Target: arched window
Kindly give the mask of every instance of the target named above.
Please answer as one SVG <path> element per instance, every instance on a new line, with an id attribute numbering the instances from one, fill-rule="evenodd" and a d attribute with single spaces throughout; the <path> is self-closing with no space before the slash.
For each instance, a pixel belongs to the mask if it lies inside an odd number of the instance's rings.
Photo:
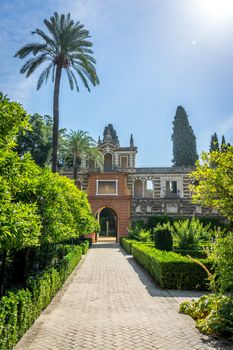
<path id="1" fill-rule="evenodd" d="M 141 180 L 136 180 L 134 183 L 134 196 L 135 198 L 139 198 L 143 197 L 143 185 Z"/>
<path id="2" fill-rule="evenodd" d="M 153 196 L 153 184 L 152 180 L 147 180 L 146 183 L 145 193 L 145 197 L 147 197 L 152 198 Z"/>
<path id="3" fill-rule="evenodd" d="M 111 154 L 110 153 L 106 153 L 104 156 L 104 172 L 111 172 L 113 169 L 113 158 Z"/>

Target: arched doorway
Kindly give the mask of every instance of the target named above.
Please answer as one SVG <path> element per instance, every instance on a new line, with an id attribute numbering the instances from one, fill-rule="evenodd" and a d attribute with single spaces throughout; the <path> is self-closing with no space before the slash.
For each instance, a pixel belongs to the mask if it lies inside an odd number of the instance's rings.
<path id="1" fill-rule="evenodd" d="M 104 156 L 104 172 L 111 172 L 113 169 L 113 158 L 111 153 L 106 153 Z"/>
<path id="2" fill-rule="evenodd" d="M 99 216 L 100 231 L 99 235 L 100 239 L 109 239 L 109 240 L 113 239 L 117 240 L 118 220 L 117 213 L 113 209 L 109 207 L 105 207 L 100 211 Z"/>

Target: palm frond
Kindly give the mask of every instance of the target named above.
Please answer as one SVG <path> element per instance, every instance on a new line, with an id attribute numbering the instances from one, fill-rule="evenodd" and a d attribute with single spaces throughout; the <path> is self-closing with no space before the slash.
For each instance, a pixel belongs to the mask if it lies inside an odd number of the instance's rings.
<path id="1" fill-rule="evenodd" d="M 71 74 L 69 69 L 66 69 L 66 71 L 67 75 L 71 90 L 73 90 L 74 86 L 73 76 Z"/>
<path id="2" fill-rule="evenodd" d="M 40 74 L 37 85 L 37 90 L 39 90 L 42 85 L 45 82 L 43 81 L 47 82 L 48 79 L 52 68 L 53 68 L 54 64 L 52 61 L 48 67 L 44 69 L 44 71 Z"/>
<path id="3" fill-rule="evenodd" d="M 83 83 L 85 88 L 90 92 L 90 88 L 88 84 L 87 80 L 82 72 L 78 67 L 75 66 L 73 67 L 78 74 Z"/>
<path id="4" fill-rule="evenodd" d="M 35 31 L 32 31 L 32 34 L 36 34 L 40 36 L 47 44 L 53 47 L 56 47 L 56 42 L 43 31 L 40 29 L 36 28 Z"/>
<path id="5" fill-rule="evenodd" d="M 14 56 L 14 57 L 18 57 L 22 59 L 26 57 L 28 54 L 33 53 L 31 54 L 35 55 L 39 52 L 46 48 L 46 44 L 36 43 L 32 43 L 24 46 L 19 50 L 18 50 Z"/>
<path id="6" fill-rule="evenodd" d="M 19 50 L 15 55 L 16 57 L 23 58 L 30 54 L 34 56 L 25 63 L 21 69 L 20 73 L 26 73 L 26 77 L 29 77 L 39 65 L 46 61 L 51 61 L 51 63 L 40 75 L 37 85 L 38 90 L 51 74 L 53 83 L 55 79 L 55 65 L 59 65 L 61 69 L 66 69 L 67 75 L 71 89 L 75 87 L 79 92 L 78 77 L 82 82 L 84 86 L 90 92 L 90 83 L 94 86 L 98 84 L 99 80 L 95 68 L 96 61 L 93 55 L 92 46 L 92 42 L 88 40 L 90 36 L 89 32 L 79 21 L 75 22 L 71 19 L 70 14 L 59 14 L 56 12 L 48 19 L 44 19 L 44 22 L 47 32 L 37 28 L 31 33 L 38 35 L 39 38 L 43 40 L 43 43 L 34 43 L 26 45 Z"/>
<path id="7" fill-rule="evenodd" d="M 73 80 L 74 83 L 77 91 L 79 92 L 79 88 L 76 77 L 75 76 L 71 69 L 67 69 L 67 73 L 68 71 L 71 76 L 72 76 Z"/>
<path id="8" fill-rule="evenodd" d="M 23 74 L 26 73 L 26 77 L 29 77 L 35 70 L 40 64 L 47 60 L 46 54 L 43 54 L 38 57 L 29 59 L 23 66 L 19 72 Z"/>

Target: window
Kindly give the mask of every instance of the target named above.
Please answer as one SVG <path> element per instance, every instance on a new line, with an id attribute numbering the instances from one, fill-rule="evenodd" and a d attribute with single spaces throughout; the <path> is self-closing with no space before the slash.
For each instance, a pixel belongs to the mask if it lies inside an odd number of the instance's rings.
<path id="1" fill-rule="evenodd" d="M 147 180 L 146 183 L 145 193 L 145 197 L 147 197 L 152 198 L 153 196 L 153 182 L 151 180 Z"/>
<path id="2" fill-rule="evenodd" d="M 173 196 L 178 194 L 177 187 L 177 181 L 166 181 L 166 195 L 171 195 Z"/>
<path id="3" fill-rule="evenodd" d="M 99 195 L 117 195 L 118 188 L 117 187 L 117 180 L 97 180 L 97 187 L 96 194 Z"/>
<path id="4" fill-rule="evenodd" d="M 93 160 L 89 160 L 89 169 L 95 169 L 95 162 Z"/>
<path id="5" fill-rule="evenodd" d="M 109 172 L 113 171 L 113 159 L 112 154 L 108 153 L 104 155 L 104 172 Z"/>
<path id="6" fill-rule="evenodd" d="M 124 169 L 128 168 L 128 157 L 127 156 L 123 156 L 120 158 L 121 164 L 121 168 Z"/>
<path id="7" fill-rule="evenodd" d="M 140 180 L 136 180 L 134 183 L 134 196 L 135 198 L 139 198 L 143 197 L 143 188 L 142 181 Z"/>

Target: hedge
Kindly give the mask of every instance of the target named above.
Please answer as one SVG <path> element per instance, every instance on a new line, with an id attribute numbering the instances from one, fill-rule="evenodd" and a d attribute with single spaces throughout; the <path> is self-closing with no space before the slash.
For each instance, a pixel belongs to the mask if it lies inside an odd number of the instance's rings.
<path id="1" fill-rule="evenodd" d="M 131 245 L 136 242 L 137 242 L 136 240 L 123 237 L 120 238 L 120 243 L 121 245 L 125 250 L 128 254 L 131 254 Z"/>
<path id="2" fill-rule="evenodd" d="M 144 244 L 142 245 L 154 247 L 154 243 L 152 242 L 144 243 L 146 242 L 137 241 L 136 239 L 132 239 L 125 237 L 121 237 L 120 239 L 120 243 L 121 245 L 125 250 L 128 254 L 132 254 L 131 251 L 131 247 L 133 243 Z"/>
<path id="3" fill-rule="evenodd" d="M 133 256 L 137 261 L 140 264 L 147 270 L 152 277 L 154 279 L 159 283 L 162 288 L 175 289 L 202 290 L 208 289 L 207 273 L 201 266 L 187 258 L 173 252 L 169 252 L 161 251 L 143 244 L 133 243 L 131 246 L 131 251 Z M 199 260 L 206 265 L 208 269 L 212 269 L 213 263 L 208 259 Z"/>
<path id="4" fill-rule="evenodd" d="M 83 247 L 87 247 L 86 243 L 82 247 L 78 246 L 73 246 L 68 253 L 58 265 L 47 270 L 35 276 L 28 279 L 26 289 L 22 289 L 15 292 L 10 292 L 0 300 L 0 350 L 10 350 L 18 341 L 39 315 L 42 310 L 46 307 L 80 260 L 81 260 Z"/>
<path id="5" fill-rule="evenodd" d="M 207 255 L 205 251 L 203 250 L 185 250 L 175 249 L 172 251 L 183 256 L 187 256 L 188 255 L 194 258 L 201 259 L 206 259 L 207 257 Z"/>
<path id="6" fill-rule="evenodd" d="M 82 249 L 82 254 L 86 254 L 86 253 L 88 250 L 90 246 L 90 241 L 86 239 L 86 240 L 83 241 L 80 245 L 80 246 Z"/>

